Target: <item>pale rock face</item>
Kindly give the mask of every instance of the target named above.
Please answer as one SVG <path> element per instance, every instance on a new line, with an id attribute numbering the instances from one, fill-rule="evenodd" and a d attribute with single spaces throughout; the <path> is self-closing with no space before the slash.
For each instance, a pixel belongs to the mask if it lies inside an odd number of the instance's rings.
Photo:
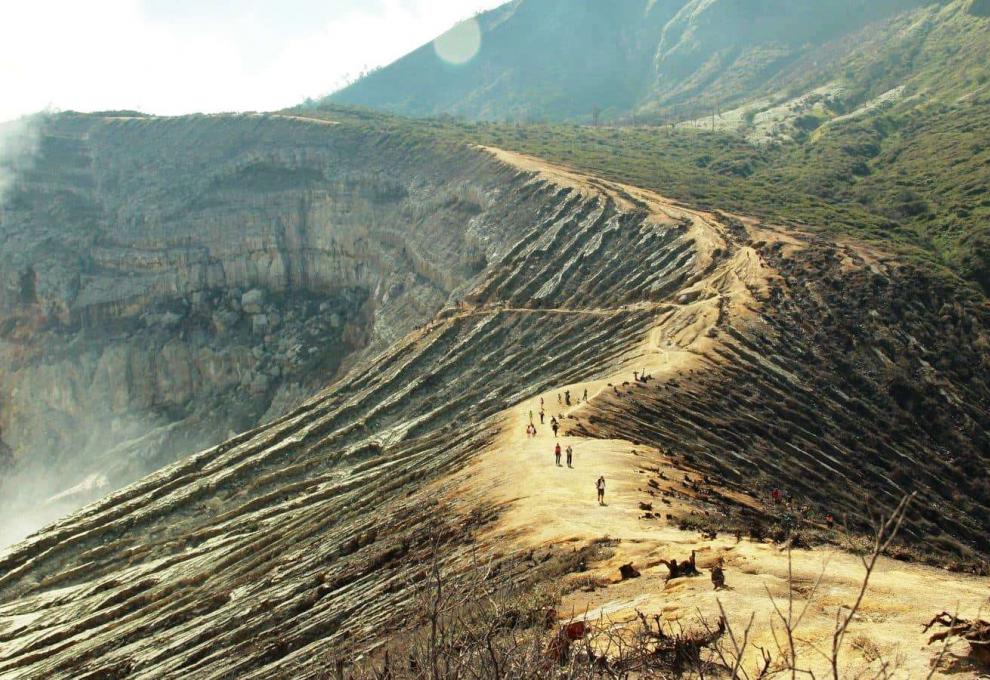
<path id="1" fill-rule="evenodd" d="M 423 158 L 368 146 L 357 132 L 277 117 L 248 116 L 145 120 L 67 114 L 51 119 L 41 134 L 38 157 L 0 213 L 0 427 L 0 486 L 58 468 L 63 473 L 45 476 L 44 492 L 52 497 L 95 473 L 105 474 L 112 490 L 182 455 L 281 414 L 337 378 L 363 354 L 377 353 L 430 317 L 479 273 L 478 263 L 494 257 L 491 234 L 518 227 L 499 214 L 498 191 L 514 175 L 480 156 Z"/>
<path id="2" fill-rule="evenodd" d="M 258 289 L 252 289 L 241 296 L 241 307 L 244 312 L 250 314 L 260 314 L 265 301 L 264 292 Z"/>

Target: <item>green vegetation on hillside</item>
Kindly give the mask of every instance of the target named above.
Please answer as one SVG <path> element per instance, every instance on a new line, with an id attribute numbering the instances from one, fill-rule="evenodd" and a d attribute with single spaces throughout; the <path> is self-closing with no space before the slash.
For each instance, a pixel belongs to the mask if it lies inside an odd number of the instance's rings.
<path id="1" fill-rule="evenodd" d="M 419 122 L 321 104 L 302 112 L 375 127 L 385 134 L 436 144 L 487 144 L 534 155 L 612 179 L 652 189 L 691 204 L 873 240 L 946 269 L 990 292 L 990 12 L 982 0 L 882 0 L 865 4 L 843 0 L 811 3 L 777 0 L 745 6 L 688 0 L 660 3 L 627 0 L 603 23 L 597 5 L 549 0 L 517 0 L 479 18 L 487 43 L 475 61 L 463 68 L 439 69 L 430 45 L 342 92 L 336 99 L 414 115 L 442 114 Z M 592 109 L 601 109 L 602 127 L 535 121 L 590 120 Z M 588 58 L 573 56 L 576 47 Z M 586 35 L 589 23 L 599 28 Z"/>
<path id="2" fill-rule="evenodd" d="M 934 266 L 943 266 L 990 291 L 990 147 L 982 131 L 990 129 L 990 102 L 990 98 L 946 106 L 887 111 L 830 126 L 811 141 L 756 146 L 740 134 L 665 127 L 594 127 L 563 124 L 517 125 L 437 119 L 413 121 L 399 117 L 339 107 L 295 112 L 328 118 L 374 130 L 392 143 L 446 145 L 453 149 L 470 143 L 497 146 L 565 164 L 609 179 L 651 189 L 691 205 L 753 216 L 777 223 L 792 224 L 873 241 Z"/>

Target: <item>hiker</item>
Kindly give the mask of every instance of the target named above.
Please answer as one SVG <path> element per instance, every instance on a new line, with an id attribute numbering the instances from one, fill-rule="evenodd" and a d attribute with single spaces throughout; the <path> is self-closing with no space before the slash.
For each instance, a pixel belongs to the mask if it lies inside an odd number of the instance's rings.
<path id="1" fill-rule="evenodd" d="M 566 449 L 566 463 L 568 468 L 572 467 L 573 455 L 573 449 L 571 445 L 568 445 Z"/>
<path id="2" fill-rule="evenodd" d="M 540 409 L 542 412 L 544 405 L 544 399 L 541 395 L 540 400 Z"/>
<path id="3" fill-rule="evenodd" d="M 772 492 L 771 497 L 772 495 L 772 500 L 775 505 L 781 502 L 782 495 L 780 490 L 775 488 Z"/>
<path id="4" fill-rule="evenodd" d="M 541 425 L 545 423 L 544 422 L 545 412 L 541 404 L 541 408 L 539 413 Z"/>
<path id="5" fill-rule="evenodd" d="M 530 410 L 529 413 L 529 421 L 531 425 L 534 421 L 534 415 L 532 410 Z"/>
<path id="6" fill-rule="evenodd" d="M 555 445 L 555 457 L 556 465 L 559 466 L 561 465 L 561 448 L 559 442 Z"/>
<path id="7" fill-rule="evenodd" d="M 558 405 L 562 405 L 562 398 L 560 393 L 559 392 L 557 396 L 558 398 Z"/>
<path id="8" fill-rule="evenodd" d="M 833 529 L 834 525 L 834 518 L 832 514 L 828 513 L 825 517 L 825 521 L 829 530 Z"/>
<path id="9" fill-rule="evenodd" d="M 565 400 L 566 406 L 571 406 L 571 402 L 570 391 L 566 390 L 564 394 L 565 394 Z"/>
<path id="10" fill-rule="evenodd" d="M 588 401 L 588 392 L 586 387 L 583 392 L 583 401 L 586 402 Z"/>
<path id="11" fill-rule="evenodd" d="M 605 481 L 604 476 L 600 476 L 596 483 L 597 495 L 599 505 L 604 505 L 605 489 Z"/>
<path id="12" fill-rule="evenodd" d="M 556 418 L 552 418 L 551 422 L 551 426 L 554 433 L 555 438 L 556 437 L 559 429 L 559 424 Z"/>

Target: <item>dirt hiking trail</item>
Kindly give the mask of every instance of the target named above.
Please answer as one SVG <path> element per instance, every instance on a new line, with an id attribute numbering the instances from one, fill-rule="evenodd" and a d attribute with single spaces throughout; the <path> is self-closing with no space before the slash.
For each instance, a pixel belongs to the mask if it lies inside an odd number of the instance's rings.
<path id="1" fill-rule="evenodd" d="M 634 381 L 633 371 L 643 371 L 660 383 L 720 360 L 710 351 L 718 341 L 709 331 L 721 315 L 745 322 L 760 307 L 752 292 L 764 290 L 775 275 L 751 248 L 738 247 L 719 268 L 704 261 L 714 249 L 728 247 L 722 226 L 710 215 L 684 209 L 650 192 L 603 182 L 529 157 L 491 149 L 501 160 L 566 186 L 648 206 L 659 222 L 688 219 L 699 247 L 703 277 L 688 284 L 671 305 L 657 306 L 657 321 L 636 350 L 617 360 L 614 373 L 606 378 L 557 386 L 531 397 L 500 414 L 501 435 L 464 471 L 457 497 L 478 499 L 504 508 L 499 520 L 480 539 L 491 549 L 570 546 L 575 550 L 596 540 L 602 544 L 602 560 L 560 585 L 565 592 L 562 617 L 590 620 L 594 625 L 622 627 L 635 623 L 638 610 L 650 617 L 657 613 L 676 630 L 696 628 L 700 617 L 716 622 L 720 602 L 737 636 L 752 622 L 745 668 L 755 678 L 762 646 L 779 659 L 780 622 L 774 612 L 774 601 L 786 610 L 790 593 L 797 611 L 809 604 L 795 638 L 801 666 L 821 677 L 831 673 L 824 651 L 829 650 L 837 613 L 855 602 L 864 572 L 859 557 L 835 548 L 795 550 L 790 554 L 778 546 L 723 534 L 710 541 L 696 532 L 678 530 L 676 519 L 688 512 L 685 478 L 697 479 L 697 471 L 676 467 L 670 454 L 626 441 L 575 436 L 574 425 L 585 422 L 597 398 L 609 391 L 634 400 L 636 390 L 649 388 Z M 927 646 L 922 626 L 944 609 L 969 619 L 987 611 L 990 581 L 881 558 L 862 606 L 851 626 L 840 659 L 842 678 L 874 677 L 885 664 L 890 678 L 928 678 L 939 645 Z M 979 677 L 964 658 L 965 644 L 954 644 L 931 677 Z M 702 576 L 668 580 L 663 559 L 687 560 L 694 549 Z M 646 482 L 647 471 L 659 472 L 676 495 L 651 494 Z M 723 562 L 728 588 L 715 593 L 709 570 L 718 561 Z M 574 449 L 574 467 L 554 464 L 554 445 Z M 791 249 L 800 245 L 785 234 L 760 227 L 759 238 L 777 238 Z M 726 489 L 720 491 L 738 504 L 756 506 L 763 502 Z M 621 581 L 618 567 L 631 562 L 642 574 L 639 578 Z M 606 505 L 597 504 L 595 483 L 599 476 L 606 477 Z M 560 436 L 555 437 L 549 423 L 553 415 L 561 422 Z M 644 517 L 643 502 L 652 503 L 652 516 Z M 532 414 L 537 436 L 526 433 Z M 546 412 L 543 424 L 539 417 L 541 397 Z M 571 405 L 562 401 L 569 390 Z"/>

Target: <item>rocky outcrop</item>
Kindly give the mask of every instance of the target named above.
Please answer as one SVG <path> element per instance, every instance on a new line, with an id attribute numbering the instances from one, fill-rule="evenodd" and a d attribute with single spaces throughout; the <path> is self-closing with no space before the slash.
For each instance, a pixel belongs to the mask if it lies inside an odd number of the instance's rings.
<path id="1" fill-rule="evenodd" d="M 374 161 L 408 177 L 395 221 L 379 250 L 383 263 L 403 252 L 433 289 L 464 280 L 437 314 L 284 415 L 173 464 L 63 519 L 0 555 L 0 676 L 14 678 L 321 678 L 340 650 L 368 651 L 403 630 L 421 607 L 417 589 L 432 558 L 449 572 L 491 561 L 493 578 L 505 553 L 481 554 L 478 537 L 505 508 L 495 500 L 466 496 L 457 477 L 473 459 L 498 468 L 498 451 L 490 448 L 505 425 L 506 410 L 557 386 L 607 379 L 647 358 L 669 368 L 655 380 L 613 383 L 564 426 L 591 439 L 617 433 L 632 442 L 672 449 L 670 456 L 707 472 L 704 480 L 682 480 L 698 508 L 709 510 L 708 483 L 751 500 L 773 483 L 819 504 L 832 493 L 842 510 L 867 494 L 881 511 L 903 490 L 917 490 L 922 499 L 904 524 L 911 541 L 930 550 L 986 555 L 989 547 L 957 510 L 936 521 L 946 498 L 940 485 L 964 471 L 965 511 L 984 519 L 988 424 L 987 312 L 946 282 L 925 277 L 873 250 L 684 208 L 649 193 L 498 151 L 456 150 L 458 173 L 414 143 Z M 369 347 L 411 318 L 412 297 L 384 280 L 370 291 Z M 215 308 L 255 308 L 263 315 L 282 287 L 258 283 L 215 300 Z M 357 132 L 342 125 L 324 132 L 337 148 Z M 382 153 L 362 130 L 364 157 Z M 370 259 L 344 279 L 363 282 Z M 971 444 L 950 430 L 960 423 Z M 647 489 L 648 470 L 635 463 Z"/>
<path id="2" fill-rule="evenodd" d="M 33 507 L 94 474 L 104 475 L 114 489 L 192 450 L 208 446 L 286 412 L 353 363 L 356 352 L 376 353 L 433 315 L 492 255 L 495 247 L 470 227 L 497 208 L 498 180 L 504 173 L 482 159 L 396 153 L 359 129 L 278 116 L 205 116 L 171 119 L 64 114 L 46 119 L 38 131 L 38 152 L 7 193 L 0 226 L 0 423 L 9 470 L 0 474 L 5 504 L 20 496 Z M 42 517 L 51 520 L 69 507 L 64 502 Z"/>

